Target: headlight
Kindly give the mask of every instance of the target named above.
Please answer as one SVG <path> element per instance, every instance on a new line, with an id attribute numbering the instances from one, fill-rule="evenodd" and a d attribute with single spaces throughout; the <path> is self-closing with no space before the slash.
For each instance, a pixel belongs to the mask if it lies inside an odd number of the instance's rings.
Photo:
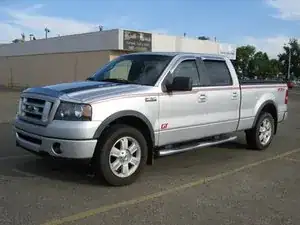
<path id="1" fill-rule="evenodd" d="M 91 121 L 92 117 L 92 108 L 90 105 L 86 104 L 82 104 L 72 103 L 62 102 L 58 108 L 54 118 L 54 120 L 58 120 L 77 121 Z"/>

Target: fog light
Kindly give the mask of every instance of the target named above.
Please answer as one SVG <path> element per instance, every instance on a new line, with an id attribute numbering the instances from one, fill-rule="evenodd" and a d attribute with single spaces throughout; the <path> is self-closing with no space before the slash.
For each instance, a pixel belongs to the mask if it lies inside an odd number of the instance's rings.
<path id="1" fill-rule="evenodd" d="M 61 154 L 62 152 L 61 148 L 61 144 L 56 142 L 56 144 L 55 142 L 52 146 L 53 151 L 57 154 Z"/>

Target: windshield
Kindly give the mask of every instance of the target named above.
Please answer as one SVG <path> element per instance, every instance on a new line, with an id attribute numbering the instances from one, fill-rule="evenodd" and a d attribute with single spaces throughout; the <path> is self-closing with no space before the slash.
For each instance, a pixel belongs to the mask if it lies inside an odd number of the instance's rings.
<path id="1" fill-rule="evenodd" d="M 121 56 L 105 65 L 105 66 L 95 73 L 92 77 L 88 78 L 88 80 L 99 81 L 106 81 L 124 83 L 136 84 L 154 86 L 161 74 L 172 59 L 172 56 L 158 55 L 150 55 L 137 54 L 135 55 L 125 55 Z"/>

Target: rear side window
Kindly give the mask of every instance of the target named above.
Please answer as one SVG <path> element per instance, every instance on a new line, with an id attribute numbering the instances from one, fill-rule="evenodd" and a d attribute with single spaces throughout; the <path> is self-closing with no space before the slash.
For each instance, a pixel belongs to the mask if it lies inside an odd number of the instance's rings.
<path id="1" fill-rule="evenodd" d="M 211 60 L 204 60 L 204 64 L 206 68 L 210 81 L 210 85 L 213 86 L 224 86 L 231 85 L 233 84 L 231 75 L 229 70 L 225 61 Z"/>

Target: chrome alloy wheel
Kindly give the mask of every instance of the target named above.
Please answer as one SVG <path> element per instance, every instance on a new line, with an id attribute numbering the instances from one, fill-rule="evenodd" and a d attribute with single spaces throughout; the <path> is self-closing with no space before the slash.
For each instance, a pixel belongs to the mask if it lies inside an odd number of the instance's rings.
<path id="1" fill-rule="evenodd" d="M 137 170 L 141 161 L 141 148 L 138 142 L 138 141 L 131 137 L 122 137 L 116 141 L 110 151 L 109 158 L 109 163 L 111 171 L 118 177 L 123 178 L 129 177 L 131 175 Z"/>
<path id="2" fill-rule="evenodd" d="M 267 145 L 271 138 L 272 134 L 272 128 L 271 121 L 267 118 L 265 118 L 262 122 L 259 129 L 259 139 L 262 145 Z"/>

